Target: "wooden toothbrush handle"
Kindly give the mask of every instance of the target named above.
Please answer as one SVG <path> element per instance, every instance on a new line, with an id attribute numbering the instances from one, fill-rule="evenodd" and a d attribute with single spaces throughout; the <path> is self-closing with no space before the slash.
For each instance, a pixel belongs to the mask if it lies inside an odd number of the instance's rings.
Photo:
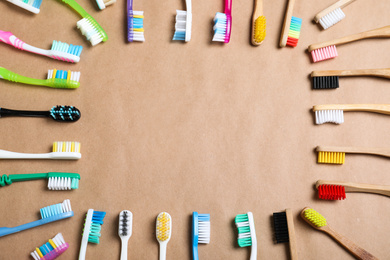
<path id="1" fill-rule="evenodd" d="M 322 231 L 328 234 L 353 255 L 357 258 L 363 260 L 380 260 L 374 256 L 373 255 L 350 240 L 342 235 L 336 232 L 327 225 L 321 228 Z"/>
<path id="2" fill-rule="evenodd" d="M 353 111 L 357 111 L 372 112 L 390 115 L 390 104 L 326 104 L 324 105 L 316 105 L 313 107 L 313 111 L 324 110 L 334 110 Z"/>
<path id="3" fill-rule="evenodd" d="M 390 37 L 390 26 L 386 26 L 384 27 L 375 29 L 368 31 L 355 34 L 347 36 L 337 39 L 321 43 L 313 44 L 308 47 L 308 51 L 310 52 L 316 49 L 324 48 L 325 47 L 335 45 L 339 45 L 359 40 L 363 39 L 374 38 L 383 38 Z"/>
<path id="4" fill-rule="evenodd" d="M 287 210 L 286 208 L 286 214 L 288 229 L 289 239 L 290 257 L 291 260 L 298 260 L 297 248 L 296 243 L 295 228 L 293 218 L 292 210 L 288 208 Z"/>
<path id="5" fill-rule="evenodd" d="M 255 2 L 254 6 L 253 19 L 253 23 L 258 17 L 263 15 L 263 0 L 254 0 Z"/>
<path id="6" fill-rule="evenodd" d="M 342 147 L 322 146 L 318 146 L 316 149 L 317 152 L 323 151 L 324 152 L 339 152 L 348 153 L 365 154 L 380 155 L 378 156 L 390 157 L 390 149 L 386 148 L 376 148 L 356 147 Z"/>
<path id="7" fill-rule="evenodd" d="M 345 190 L 345 192 L 357 192 L 372 193 L 379 194 L 387 196 L 390 196 L 390 186 L 382 185 L 363 184 L 357 183 L 346 182 L 338 181 L 330 181 L 320 180 L 316 182 L 316 188 L 318 189 L 319 184 L 320 185 L 337 185 L 344 186 Z"/>
<path id="8" fill-rule="evenodd" d="M 284 19 L 283 28 L 282 26 L 282 31 L 280 39 L 280 44 L 279 42 L 280 47 L 285 47 L 287 43 L 288 35 L 288 33 L 290 29 L 290 25 L 293 12 L 294 4 L 295 4 L 295 0 L 288 0 L 288 3 Z"/>
<path id="9" fill-rule="evenodd" d="M 318 71 L 314 71 L 311 73 L 311 77 L 332 76 L 372 76 L 385 78 L 390 79 L 390 68 L 386 68 L 384 69 L 368 69 L 348 70 L 334 70 Z"/>
<path id="10" fill-rule="evenodd" d="M 335 9 L 342 8 L 346 6 L 355 1 L 356 0 L 340 0 L 338 1 L 322 11 L 315 15 L 314 20 L 317 24 L 319 21 L 319 20 L 327 14 L 335 10 Z"/>

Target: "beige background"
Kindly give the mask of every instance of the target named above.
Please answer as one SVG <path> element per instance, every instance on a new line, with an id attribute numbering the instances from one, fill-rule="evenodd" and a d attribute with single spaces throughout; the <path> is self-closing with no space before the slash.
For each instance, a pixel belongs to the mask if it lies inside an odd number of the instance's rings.
<path id="1" fill-rule="evenodd" d="M 271 214 L 292 207 L 295 218 L 298 251 L 300 259 L 354 259 L 345 250 L 324 234 L 314 230 L 298 217 L 302 208 L 309 205 L 324 215 L 332 227 L 381 259 L 389 259 L 389 197 L 368 194 L 347 194 L 347 201 L 319 201 L 313 185 L 318 179 L 347 181 L 376 184 L 390 184 L 389 159 L 374 156 L 348 155 L 344 166 L 317 165 L 314 147 L 320 145 L 390 147 L 389 133 L 390 121 L 389 116 L 366 113 L 345 113 L 345 124 L 315 126 L 310 108 L 315 104 L 338 103 L 389 103 L 390 88 L 387 80 L 372 78 L 342 78 L 338 90 L 312 91 L 308 75 L 313 70 L 334 69 L 381 68 L 389 67 L 390 41 L 383 39 L 367 40 L 338 47 L 339 56 L 334 60 L 312 64 L 305 50 L 309 44 L 379 27 L 390 24 L 390 2 L 375 0 L 357 1 L 344 9 L 347 17 L 334 27 L 322 32 L 311 20 L 316 13 L 331 4 L 333 0 L 306 0 L 295 3 L 294 15 L 303 19 L 301 36 L 297 48 L 277 48 L 286 1 L 263 1 L 267 23 L 267 37 L 262 46 L 256 48 L 249 44 L 250 19 L 253 5 L 253 0 L 233 1 L 233 26 L 231 43 L 224 45 L 212 43 L 212 19 L 217 11 L 223 11 L 223 1 L 194 1 L 192 39 L 190 43 L 172 42 L 175 9 L 184 9 L 184 1 L 172 0 L 134 1 L 135 9 L 145 11 L 145 43 L 125 43 L 125 4 L 122 0 L 102 11 L 97 11 L 94 1 L 80 1 L 81 5 L 96 18 L 110 36 L 107 42 L 92 48 L 76 28 L 79 16 L 57 1 L 43 0 L 40 15 L 33 15 L 4 1 L 0 3 L 0 29 L 12 32 L 21 39 L 34 46 L 50 48 L 52 39 L 85 46 L 79 64 L 69 64 L 22 52 L 4 44 L 0 45 L 1 65 L 20 74 L 37 78 L 45 78 L 48 69 L 68 69 L 81 72 L 81 87 L 73 91 L 49 89 L 0 81 L 0 107 L 17 109 L 48 110 L 54 105 L 74 105 L 82 111 L 82 119 L 74 124 L 61 124 L 45 119 L 1 118 L 1 149 L 24 152 L 49 152 L 53 141 L 81 141 L 83 158 L 78 161 L 0 161 L 1 174 L 28 173 L 55 171 L 77 172 L 81 174 L 80 189 L 68 192 L 51 192 L 46 189 L 47 181 L 16 183 L 0 189 L 1 204 L 0 226 L 15 226 L 36 220 L 40 208 L 70 199 L 76 216 L 70 219 L 0 238 L 0 259 L 29 259 L 29 253 L 60 231 L 71 246 L 61 259 L 77 259 L 85 213 L 90 208 L 107 211 L 100 244 L 88 246 L 87 259 L 119 259 L 120 242 L 117 232 L 118 213 L 125 208 L 134 213 L 133 235 L 129 242 L 129 259 L 158 259 L 158 244 L 155 238 L 155 218 L 160 211 L 168 211 L 174 220 L 172 238 L 168 245 L 168 259 L 191 259 L 190 218 L 192 211 L 211 214 L 211 243 L 199 248 L 200 259 L 249 259 L 249 249 L 237 248 L 237 235 L 233 223 L 235 215 L 249 211 L 254 213 L 258 244 L 258 259 L 288 259 L 288 245 L 274 245 L 272 239 Z"/>

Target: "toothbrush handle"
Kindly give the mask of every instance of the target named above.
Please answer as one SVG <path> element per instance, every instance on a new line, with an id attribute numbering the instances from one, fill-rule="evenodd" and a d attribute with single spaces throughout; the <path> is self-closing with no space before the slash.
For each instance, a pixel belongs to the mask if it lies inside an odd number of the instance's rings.
<path id="1" fill-rule="evenodd" d="M 224 13 L 228 15 L 231 15 L 232 7 L 232 0 L 225 0 L 225 8 Z"/>
<path id="2" fill-rule="evenodd" d="M 14 116 L 25 117 L 48 117 L 50 116 L 50 112 L 48 111 L 36 111 L 18 110 L 14 110 L 10 109 L 0 108 L 0 117 Z"/>
<path id="3" fill-rule="evenodd" d="M 13 82 L 16 82 L 21 83 L 34 85 L 45 86 L 46 82 L 45 80 L 41 80 L 27 77 L 17 74 L 2 67 L 0 67 L 0 78 Z"/>
<path id="4" fill-rule="evenodd" d="M 49 173 L 39 173 L 35 174 L 12 174 L 8 175 L 8 178 L 11 182 L 11 183 L 14 182 L 26 181 L 40 179 L 44 179 L 48 178 Z M 3 177 L 7 177 L 6 175 L 3 175 Z M 0 181 L 0 186 L 2 186 L 1 183 Z"/>
<path id="5" fill-rule="evenodd" d="M 80 6 L 76 1 L 72 0 L 59 0 L 57 1 L 61 1 L 67 4 L 68 5 L 74 10 L 82 17 L 85 18 L 86 16 L 90 16 L 85 10 L 85 9 Z"/>
<path id="6" fill-rule="evenodd" d="M 51 159 L 51 153 L 43 153 L 39 154 L 27 153 L 22 153 L 12 152 L 4 150 L 0 150 L 0 159 Z"/>
<path id="7" fill-rule="evenodd" d="M 193 260 L 199 260 L 198 251 L 198 246 L 197 245 L 193 245 L 192 256 L 193 254 Z"/>
<path id="8" fill-rule="evenodd" d="M 127 254 L 128 256 L 128 239 L 121 239 L 121 256 L 120 260 L 126 260 L 128 259 Z"/>
<path id="9" fill-rule="evenodd" d="M 24 42 L 18 38 L 10 32 L 2 31 L 0 29 L 0 41 L 2 41 L 5 43 L 15 47 L 15 48 L 33 53 L 39 54 L 42 55 L 47 56 L 49 55 L 49 51 L 34 47 Z"/>
<path id="10" fill-rule="evenodd" d="M 166 255 L 167 243 L 163 242 L 164 243 L 160 243 L 160 247 L 159 260 L 166 260 Z"/>
<path id="11" fill-rule="evenodd" d="M 385 78 L 390 79 L 390 68 L 386 68 L 384 69 L 367 69 L 347 70 L 335 70 L 317 71 L 313 71 L 311 74 L 312 77 L 329 76 L 372 76 Z"/>
<path id="12" fill-rule="evenodd" d="M 133 0 L 127 0 L 127 11 L 128 9 L 127 15 L 129 15 L 129 11 L 133 11 Z"/>

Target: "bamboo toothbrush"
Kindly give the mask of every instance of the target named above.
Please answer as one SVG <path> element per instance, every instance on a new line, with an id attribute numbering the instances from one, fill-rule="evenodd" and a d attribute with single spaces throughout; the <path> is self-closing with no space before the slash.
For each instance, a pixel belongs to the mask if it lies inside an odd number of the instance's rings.
<path id="1" fill-rule="evenodd" d="M 82 235 L 82 239 L 80 249 L 79 256 L 78 260 L 85 260 L 87 247 L 88 243 L 90 243 L 99 244 L 100 240 L 101 232 L 100 234 L 101 229 L 101 225 L 103 225 L 103 221 L 106 214 L 106 212 L 98 211 L 97 211 L 93 209 L 89 209 L 86 215 L 83 231 Z"/>
<path id="2" fill-rule="evenodd" d="M 44 86 L 52 88 L 70 89 L 74 89 L 80 87 L 80 81 L 79 83 L 81 72 L 66 71 L 53 69 L 54 70 L 48 70 L 47 79 L 45 80 L 26 77 L 13 72 L 2 67 L 0 67 L 0 79 L 7 80 L 13 82 L 33 85 L 40 86 Z"/>
<path id="3" fill-rule="evenodd" d="M 253 13 L 252 18 L 251 42 L 254 46 L 258 46 L 261 45 L 265 38 L 266 34 L 266 19 L 263 13 L 263 0 L 255 0 L 255 4 Z"/>
<path id="4" fill-rule="evenodd" d="M 375 29 L 347 36 L 337 39 L 328 41 L 321 43 L 313 44 L 308 47 L 308 50 L 311 54 L 313 62 L 317 62 L 337 57 L 338 55 L 336 48 L 336 45 L 340 45 L 360 40 L 364 39 L 375 38 L 390 38 L 390 26 L 386 26 L 384 27 Z"/>
<path id="5" fill-rule="evenodd" d="M 329 235 L 347 250 L 354 256 L 358 259 L 365 260 L 380 260 L 374 256 L 367 251 L 345 237 L 333 230 L 327 223 L 326 219 L 319 213 L 313 209 L 309 208 L 304 208 L 301 213 L 301 217 L 312 227 Z"/>
<path id="6" fill-rule="evenodd" d="M 300 34 L 301 27 L 302 23 L 302 19 L 293 16 L 293 10 L 295 2 L 295 0 L 288 0 L 288 3 L 286 11 L 282 30 L 280 40 L 279 46 L 282 47 L 288 46 L 295 47 L 297 46 Z"/>
<path id="7" fill-rule="evenodd" d="M 96 0 L 98 6 L 100 10 L 102 10 L 106 8 L 106 7 L 115 3 L 117 1 L 115 0 Z"/>
<path id="8" fill-rule="evenodd" d="M 225 6 L 224 13 L 217 12 L 214 18 L 214 27 L 213 25 L 214 35 L 212 41 L 222 42 L 227 43 L 229 43 L 231 35 L 232 23 L 232 0 L 225 0 Z"/>
<path id="9" fill-rule="evenodd" d="M 127 260 L 128 258 L 128 241 L 132 235 L 132 228 L 133 216 L 132 212 L 131 212 L 127 210 L 124 210 L 120 212 L 119 217 L 119 228 L 118 232 L 119 236 L 121 239 L 121 260 Z"/>
<path id="10" fill-rule="evenodd" d="M 51 110 L 47 111 L 33 111 L 19 110 L 15 110 L 3 108 L 0 107 L 0 118 L 5 117 L 13 117 L 17 116 L 22 117 L 48 117 L 56 121 L 61 122 L 75 122 L 80 119 L 81 113 L 80 115 L 80 111 L 76 108 L 72 106 L 57 106 L 52 106 Z"/>
<path id="11" fill-rule="evenodd" d="M 48 242 L 43 245 L 32 252 L 30 254 L 34 259 L 35 260 L 53 260 L 60 256 L 62 254 L 69 248 L 69 244 L 65 242 L 65 241 L 61 233 L 59 233 L 53 238 L 48 240 Z"/>
<path id="12" fill-rule="evenodd" d="M 386 157 L 390 157 L 390 149 L 386 148 L 378 148 L 356 147 L 350 147 L 320 146 L 316 146 L 316 150 L 318 153 L 318 163 L 340 164 L 344 164 L 345 160 L 345 153 L 362 154 L 368 154 L 381 156 Z"/>
<path id="13" fill-rule="evenodd" d="M 390 197 L 390 186 L 386 185 L 379 185 L 365 184 L 346 182 L 336 181 L 332 181 L 318 180 L 316 183 L 316 187 L 318 190 L 318 194 L 320 199 L 329 200 L 344 200 L 346 197 L 346 192 L 354 192 L 371 193 L 383 195 Z"/>
<path id="14" fill-rule="evenodd" d="M 144 13 L 143 11 L 134 11 L 133 8 L 133 0 L 127 0 L 127 38 L 128 42 L 138 41 L 145 42 L 143 25 Z"/>
<path id="15" fill-rule="evenodd" d="M 0 150 L 0 159 L 69 159 L 67 160 L 76 159 L 81 159 L 80 146 L 79 142 L 53 142 L 53 148 L 51 153 L 22 153 L 13 152 L 4 150 Z"/>
<path id="16" fill-rule="evenodd" d="M 192 1 L 190 0 L 186 0 L 186 11 L 180 10 L 176 10 L 175 25 L 175 30 L 173 38 L 173 40 L 176 40 L 188 42 L 191 40 L 192 20 Z"/>
<path id="17" fill-rule="evenodd" d="M 167 245 L 171 237 L 172 229 L 172 219 L 170 215 L 166 212 L 162 212 L 157 216 L 156 223 L 156 237 L 160 245 L 159 260 L 164 260 L 166 259 L 166 255 Z"/>
<path id="18" fill-rule="evenodd" d="M 9 2 L 20 7 L 33 13 L 37 14 L 40 12 L 40 8 L 42 1 L 42 0 L 6 0 Z"/>
<path id="19" fill-rule="evenodd" d="M 352 76 L 370 76 L 383 78 L 390 79 L 390 68 L 383 69 L 369 69 L 347 70 L 337 70 L 317 71 L 313 71 L 311 74 L 313 85 L 313 89 L 333 89 L 339 87 L 339 76 L 345 77 Z"/>
<path id="20" fill-rule="evenodd" d="M 321 124 L 329 122 L 330 123 L 340 124 L 344 122 L 344 118 L 343 111 L 356 111 L 371 112 L 383 114 L 390 115 L 390 104 L 328 104 L 324 105 L 319 105 L 313 106 L 313 110 L 315 113 L 315 124 Z"/>
<path id="21" fill-rule="evenodd" d="M 251 251 L 250 260 L 256 260 L 257 258 L 257 241 L 255 228 L 253 215 L 252 212 L 249 212 L 245 214 L 240 214 L 235 217 L 235 223 L 238 230 L 238 245 L 241 247 L 246 247 L 250 246 L 251 247 Z"/>
<path id="22" fill-rule="evenodd" d="M 198 243 L 203 243 L 208 244 L 210 241 L 210 214 L 200 214 L 197 212 L 193 212 L 192 219 L 192 251 L 193 260 L 199 260 L 198 247 Z"/>
<path id="23" fill-rule="evenodd" d="M 290 259 L 293 260 L 297 260 L 298 258 L 296 242 L 295 230 L 292 212 L 291 209 L 287 209 L 283 212 L 273 213 L 274 228 L 275 236 L 276 243 L 289 243 L 290 253 Z"/>
<path id="24" fill-rule="evenodd" d="M 324 30 L 325 30 L 330 27 L 341 21 L 341 20 L 345 18 L 345 13 L 340 9 L 350 4 L 356 0 L 340 0 L 328 7 L 322 11 L 315 15 L 314 20 L 316 23 L 320 23 L 320 24 Z"/>
<path id="25" fill-rule="evenodd" d="M 76 173 L 51 172 L 50 172 L 46 173 L 26 174 L 13 174 L 0 176 L 0 188 L 6 185 L 10 185 L 14 182 L 28 181 L 32 180 L 41 179 L 48 179 L 48 190 L 67 190 L 78 189 L 79 185 L 80 175 Z"/>

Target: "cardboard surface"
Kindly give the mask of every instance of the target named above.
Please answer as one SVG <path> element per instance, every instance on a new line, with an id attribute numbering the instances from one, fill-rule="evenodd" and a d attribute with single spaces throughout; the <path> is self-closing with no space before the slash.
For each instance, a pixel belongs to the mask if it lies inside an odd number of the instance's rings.
<path id="1" fill-rule="evenodd" d="M 134 1 L 135 10 L 144 10 L 145 43 L 125 43 L 125 1 L 120 1 L 100 12 L 93 1 L 79 2 L 106 30 L 109 40 L 92 48 L 75 26 L 80 17 L 58 1 L 43 1 L 39 15 L 31 14 L 5 1 L 0 2 L 0 29 L 12 32 L 25 42 L 38 47 L 49 48 L 53 39 L 84 46 L 79 64 L 70 64 L 23 52 L 4 44 L 0 44 L 1 66 L 25 76 L 45 79 L 48 68 L 81 71 L 81 87 L 76 90 L 59 90 L 0 81 L 0 107 L 16 109 L 48 110 L 55 105 L 73 105 L 81 109 L 82 117 L 76 124 L 61 124 L 47 119 L 25 118 L 0 118 L 0 148 L 20 152 L 49 152 L 53 141 L 80 141 L 83 158 L 78 161 L 0 161 L 1 174 L 32 173 L 54 171 L 81 173 L 80 189 L 73 191 L 47 191 L 45 180 L 16 183 L 0 189 L 0 226 L 14 226 L 37 220 L 40 208 L 70 199 L 75 217 L 0 238 L 0 259 L 29 259 L 29 253 L 61 231 L 71 248 L 60 259 L 77 259 L 85 213 L 90 208 L 107 212 L 99 245 L 88 244 L 87 259 L 119 259 L 120 241 L 118 235 L 118 213 L 126 208 L 134 213 L 133 235 L 129 242 L 129 259 L 158 259 L 158 244 L 155 238 L 155 219 L 160 211 L 169 211 L 173 220 L 173 233 L 167 249 L 167 259 L 191 259 L 190 224 L 192 211 L 211 214 L 211 243 L 199 247 L 200 259 L 249 259 L 249 249 L 237 248 L 237 230 L 232 223 L 236 215 L 250 211 L 254 213 L 258 244 L 258 259 L 289 259 L 288 245 L 273 245 L 272 213 L 292 208 L 294 216 L 299 259 L 354 259 L 351 255 L 326 235 L 315 230 L 300 219 L 299 213 L 306 206 L 314 208 L 326 217 L 330 226 L 381 259 L 389 259 L 388 234 L 389 198 L 374 194 L 348 193 L 345 201 L 319 201 L 313 184 L 319 179 L 390 185 L 390 159 L 361 155 L 347 155 L 343 166 L 317 165 L 314 147 L 321 145 L 390 147 L 388 135 L 390 120 L 387 115 L 348 112 L 342 125 L 314 125 L 311 107 L 316 104 L 341 103 L 389 103 L 389 81 L 377 78 L 341 78 L 339 90 L 313 91 L 308 76 L 312 70 L 372 68 L 389 67 L 390 40 L 376 39 L 362 41 L 338 47 L 339 57 L 312 65 L 305 48 L 310 44 L 384 26 L 390 24 L 388 1 L 369 0 L 357 1 L 343 9 L 347 17 L 342 22 L 323 32 L 311 21 L 315 14 L 331 4 L 333 0 L 297 1 L 293 15 L 304 19 L 298 48 L 277 48 L 286 1 L 264 1 L 264 10 L 267 21 L 267 36 L 261 47 L 254 47 L 249 44 L 250 21 L 253 5 L 251 0 L 234 1 L 232 38 L 228 45 L 212 43 L 212 20 L 216 12 L 223 12 L 223 1 L 194 1 L 192 40 L 188 43 L 172 42 L 175 9 L 184 9 L 185 1 Z"/>

